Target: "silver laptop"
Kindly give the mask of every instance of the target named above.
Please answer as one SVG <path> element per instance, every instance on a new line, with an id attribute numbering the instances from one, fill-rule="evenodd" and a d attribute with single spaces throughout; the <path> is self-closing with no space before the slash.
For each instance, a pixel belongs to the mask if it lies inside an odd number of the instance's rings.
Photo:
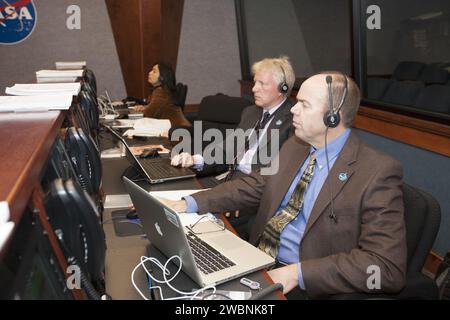
<path id="1" fill-rule="evenodd" d="M 138 158 L 130 150 L 128 145 L 122 136 L 109 126 L 105 125 L 106 128 L 124 145 L 127 158 L 133 166 L 143 174 L 151 184 L 161 183 L 167 181 L 183 179 L 195 177 L 196 173 L 192 169 L 188 168 L 175 167 L 171 165 L 171 161 L 170 158 Z"/>
<path id="2" fill-rule="evenodd" d="M 216 285 L 252 272 L 269 267 L 275 263 L 273 258 L 227 230 L 219 228 L 215 223 L 207 220 L 194 232 L 189 228 L 183 226 L 177 213 L 163 204 L 145 190 L 124 176 L 125 185 L 141 220 L 145 233 L 152 244 L 168 257 L 178 255 L 182 261 L 182 270 L 200 286 Z M 215 230 L 216 231 L 202 233 L 201 230 Z M 214 226 L 207 224 L 215 224 Z"/>

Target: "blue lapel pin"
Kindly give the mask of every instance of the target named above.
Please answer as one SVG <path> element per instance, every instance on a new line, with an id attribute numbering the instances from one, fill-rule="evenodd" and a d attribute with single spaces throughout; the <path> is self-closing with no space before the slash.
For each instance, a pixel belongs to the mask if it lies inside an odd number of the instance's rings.
<path id="1" fill-rule="evenodd" d="M 348 174 L 346 173 L 340 173 L 339 176 L 339 180 L 343 182 L 347 180 L 348 178 Z"/>

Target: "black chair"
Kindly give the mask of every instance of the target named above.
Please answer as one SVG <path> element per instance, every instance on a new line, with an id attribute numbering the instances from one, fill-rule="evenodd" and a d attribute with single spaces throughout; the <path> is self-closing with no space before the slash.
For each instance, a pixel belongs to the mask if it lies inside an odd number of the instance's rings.
<path id="1" fill-rule="evenodd" d="M 202 134 L 209 129 L 218 129 L 225 138 L 227 128 L 228 129 L 234 129 L 239 124 L 242 111 L 248 106 L 252 104 L 252 102 L 246 99 L 239 97 L 234 97 L 219 93 L 219 94 L 204 97 L 201 102 L 199 108 L 199 112 L 196 119 L 193 120 L 196 122 L 201 122 L 202 130 Z M 185 127 L 191 135 L 192 141 L 191 151 L 193 152 L 194 140 L 194 126 L 189 127 Z M 212 142 L 207 141 L 202 141 L 202 151 Z M 172 127 L 169 133 L 169 137 L 171 137 L 173 132 L 180 127 Z"/>
<path id="2" fill-rule="evenodd" d="M 184 110 L 185 106 L 186 99 L 188 90 L 188 86 L 181 83 L 177 83 L 176 88 L 176 100 L 174 104 L 177 106 L 181 107 L 182 110 Z"/>
<path id="3" fill-rule="evenodd" d="M 422 71 L 418 80 L 423 82 L 428 85 L 437 84 L 445 85 L 447 81 L 449 76 L 449 72 L 445 69 L 441 68 L 437 65 L 431 64 L 432 65 L 427 65 Z"/>
<path id="4" fill-rule="evenodd" d="M 368 89 L 368 98 L 374 100 L 381 100 L 384 96 L 386 92 L 389 87 L 394 81 L 394 80 L 388 78 L 370 77 L 369 76 L 367 85 Z"/>
<path id="5" fill-rule="evenodd" d="M 403 188 L 404 214 L 406 228 L 407 248 L 407 262 L 406 283 L 402 291 L 396 294 L 375 294 L 357 293 L 333 295 L 331 299 L 437 299 L 439 295 L 438 289 L 433 279 L 426 276 L 422 272 L 426 259 L 432 247 L 438 232 L 440 226 L 441 216 L 441 212 L 439 204 L 430 194 L 404 183 Z"/>
<path id="6" fill-rule="evenodd" d="M 101 294 L 105 293 L 104 274 L 106 247 L 105 236 L 100 221 L 99 214 L 89 196 L 76 184 L 69 180 L 65 182 L 61 179 L 56 179 L 51 185 L 45 200 L 45 206 L 50 218 L 50 222 L 58 238 L 69 265 L 75 265 L 80 267 L 82 287 L 86 292 L 89 298 L 99 300 Z"/>
<path id="7" fill-rule="evenodd" d="M 420 91 L 424 86 L 423 82 L 413 81 L 394 81 L 388 88 L 385 94 L 382 99 L 384 102 L 402 105 L 409 106 L 413 106 L 417 99 L 419 95 Z"/>
<path id="8" fill-rule="evenodd" d="M 90 86 L 93 90 L 94 95 L 97 96 L 97 84 L 95 75 L 93 71 L 89 69 L 85 69 L 84 74 L 84 78 L 85 82 L 89 83 Z"/>
<path id="9" fill-rule="evenodd" d="M 414 105 L 415 107 L 431 111 L 450 114 L 450 86 L 444 85 L 429 85 L 422 89 Z"/>
<path id="10" fill-rule="evenodd" d="M 101 161 L 99 152 L 90 136 L 86 135 L 82 129 L 72 127 L 67 130 L 65 141 L 65 146 L 68 154 L 72 162 L 73 167 L 77 175 L 78 181 L 81 187 L 89 194 L 95 198 L 99 198 L 102 173 Z"/>
<path id="11" fill-rule="evenodd" d="M 408 80 L 417 81 L 426 64 L 421 62 L 405 61 L 398 63 L 392 75 L 393 79 L 404 81 L 404 80 Z"/>

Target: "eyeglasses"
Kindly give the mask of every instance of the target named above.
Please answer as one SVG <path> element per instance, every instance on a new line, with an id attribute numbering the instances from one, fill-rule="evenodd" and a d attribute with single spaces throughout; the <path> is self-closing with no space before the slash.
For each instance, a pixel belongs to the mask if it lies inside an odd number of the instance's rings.
<path id="1" fill-rule="evenodd" d="M 224 231 L 225 227 L 224 222 L 220 219 L 216 218 L 215 216 L 205 215 L 204 215 L 194 223 L 191 225 L 186 227 L 190 230 L 190 231 L 197 235 L 202 234 Z M 205 223 L 199 223 L 203 220 Z M 208 221 L 212 223 L 206 223 L 206 222 Z"/>

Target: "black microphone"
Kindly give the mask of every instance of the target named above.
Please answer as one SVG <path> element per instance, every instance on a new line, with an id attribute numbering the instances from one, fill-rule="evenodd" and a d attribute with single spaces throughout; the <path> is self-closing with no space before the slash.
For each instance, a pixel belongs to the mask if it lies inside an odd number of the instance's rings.
<path id="1" fill-rule="evenodd" d="M 329 97 L 329 107 L 331 113 L 333 110 L 333 105 L 332 88 L 332 77 L 328 75 L 326 78 L 326 82 L 328 87 Z"/>

